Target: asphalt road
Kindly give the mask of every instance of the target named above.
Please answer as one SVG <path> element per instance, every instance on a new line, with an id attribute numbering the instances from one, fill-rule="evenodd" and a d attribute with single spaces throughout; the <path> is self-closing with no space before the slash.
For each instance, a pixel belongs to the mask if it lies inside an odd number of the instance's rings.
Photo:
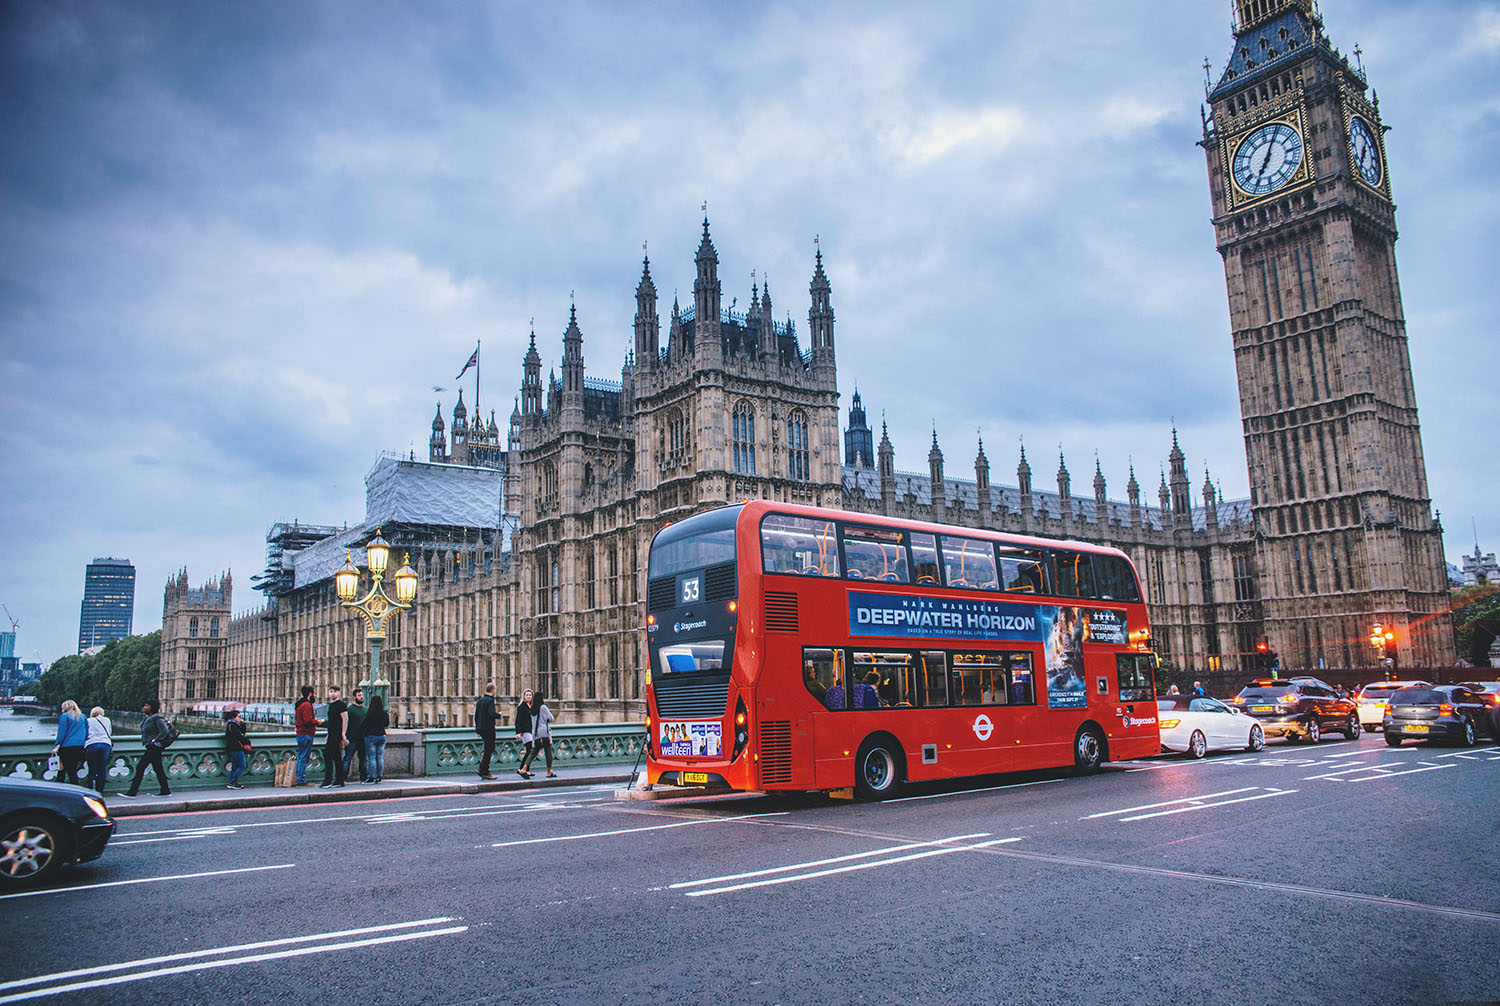
<path id="1" fill-rule="evenodd" d="M 67 1003 L 228 1003 L 689 1002 L 1429 1003 L 1500 1001 L 1500 845 L 1496 809 L 1500 747 L 1387 749 L 1379 736 L 1315 746 L 1275 744 L 1262 753 L 1127 763 L 1086 779 L 1058 773 L 995 777 L 915 790 L 887 804 L 738 796 L 659 803 L 616 802 L 610 791 L 586 788 L 127 819 L 101 861 L 65 872 L 60 887 L 0 900 L 0 1003 L 32 998 Z"/>

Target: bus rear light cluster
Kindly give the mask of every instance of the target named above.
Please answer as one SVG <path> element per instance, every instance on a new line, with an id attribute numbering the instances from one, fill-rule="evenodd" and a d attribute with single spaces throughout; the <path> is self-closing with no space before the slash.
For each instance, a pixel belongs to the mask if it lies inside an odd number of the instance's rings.
<path id="1" fill-rule="evenodd" d="M 734 745 L 730 761 L 737 759 L 743 752 L 748 742 L 748 714 L 742 698 L 738 698 L 736 705 L 736 710 L 734 718 Z"/>

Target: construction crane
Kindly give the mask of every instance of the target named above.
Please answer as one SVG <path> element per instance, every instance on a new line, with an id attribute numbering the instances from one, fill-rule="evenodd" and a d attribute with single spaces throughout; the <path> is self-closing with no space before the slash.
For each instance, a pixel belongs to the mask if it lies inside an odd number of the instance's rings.
<path id="1" fill-rule="evenodd" d="M 14 632 L 19 629 L 19 623 L 14 617 L 7 606 L 2 602 L 0 602 L 0 609 L 3 609 L 6 616 L 10 620 L 12 627 L 11 631 Z"/>

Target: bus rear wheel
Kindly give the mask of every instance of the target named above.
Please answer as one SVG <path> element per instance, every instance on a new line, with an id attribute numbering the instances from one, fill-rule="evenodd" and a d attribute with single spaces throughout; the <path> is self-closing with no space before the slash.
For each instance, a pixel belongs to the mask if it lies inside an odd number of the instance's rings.
<path id="1" fill-rule="evenodd" d="M 875 737 L 867 739 L 858 751 L 855 768 L 855 788 L 858 795 L 864 799 L 881 800 L 894 796 L 900 790 L 903 762 L 898 745 L 888 738 Z"/>
<path id="2" fill-rule="evenodd" d="M 1075 773 L 1082 775 L 1091 774 L 1099 769 L 1105 759 L 1105 741 L 1098 728 L 1092 725 L 1085 725 L 1078 733 L 1075 739 Z"/>

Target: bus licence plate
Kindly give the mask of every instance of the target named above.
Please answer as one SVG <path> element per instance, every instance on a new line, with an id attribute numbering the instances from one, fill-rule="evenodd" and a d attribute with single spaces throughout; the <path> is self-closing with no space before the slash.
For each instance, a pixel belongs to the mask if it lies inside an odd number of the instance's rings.
<path id="1" fill-rule="evenodd" d="M 709 781 L 708 773 L 696 772 L 682 772 L 680 781 L 684 784 L 695 784 L 706 785 Z"/>
<path id="2" fill-rule="evenodd" d="M 1405 732 L 1418 733 L 1425 733 L 1429 732 L 1429 725 L 1409 724 L 1403 727 Z"/>

